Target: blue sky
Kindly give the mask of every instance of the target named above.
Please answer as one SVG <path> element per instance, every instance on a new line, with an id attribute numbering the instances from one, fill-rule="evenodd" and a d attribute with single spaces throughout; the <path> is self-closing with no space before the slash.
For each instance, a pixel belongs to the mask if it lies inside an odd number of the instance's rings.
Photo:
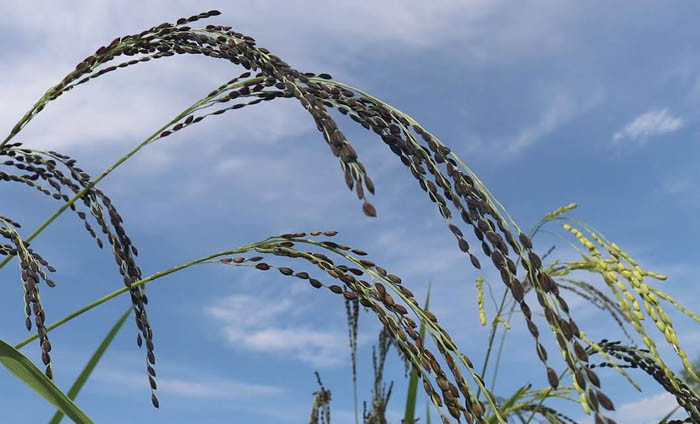
<path id="1" fill-rule="evenodd" d="M 700 84 L 697 17 L 700 5 L 690 2 L 608 2 L 402 1 L 321 2 L 125 1 L 115 2 L 2 2 L 0 10 L 0 130 L 6 133 L 31 105 L 84 58 L 114 38 L 211 9 L 223 12 L 208 23 L 230 25 L 302 72 L 326 72 L 405 111 L 445 143 L 471 167 L 523 228 L 529 229 L 546 213 L 573 201 L 581 205 L 571 215 L 595 226 L 648 269 L 670 276 L 661 286 L 693 311 L 700 311 L 700 291 L 697 284 L 700 195 L 698 187 Z M 377 219 L 365 217 L 355 195 L 345 188 L 342 172 L 308 113 L 293 99 L 279 99 L 222 115 L 147 147 L 100 183 L 122 215 L 146 275 L 212 253 L 290 231 L 337 230 L 337 241 L 368 251 L 372 260 L 399 276 L 421 301 L 433 281 L 431 307 L 463 352 L 481 364 L 488 331 L 479 325 L 474 280 L 481 275 L 494 282 L 495 297 L 502 291 L 496 271 L 477 272 L 458 248 L 437 210 L 404 167 L 375 134 L 334 111 L 338 124 L 356 149 L 376 186 Z M 155 335 L 160 409 L 153 409 L 132 321 L 125 326 L 77 401 L 96 422 L 221 422 L 294 423 L 308 418 L 318 371 L 332 394 L 332 423 L 354 423 L 349 344 L 343 299 L 325 290 L 317 291 L 303 281 L 246 268 L 204 265 L 162 279 L 149 286 L 149 315 Z M 53 149 L 70 155 L 95 176 L 180 111 L 241 71 L 225 61 L 178 56 L 114 72 L 78 88 L 48 106 L 17 138 L 30 147 Z M 41 291 L 49 323 L 123 285 L 110 253 L 98 250 L 75 216 L 64 214 L 32 244 L 56 269 L 57 288 Z M 56 382 L 67 389 L 108 329 L 129 304 L 123 296 L 51 333 Z M 640 394 L 615 374 L 603 374 L 604 390 L 617 405 L 617 422 L 650 422 L 674 407 L 675 401 L 645 375 L 633 374 L 645 391 Z M 526 382 L 547 384 L 527 331 L 517 314 L 509 334 L 496 395 L 507 395 Z M 23 187 L 4 185 L 0 200 L 2 214 L 21 221 L 25 237 L 60 205 Z M 2 339 L 13 343 L 25 338 L 21 287 L 14 261 L 0 271 L 4 286 L 0 304 Z M 6 422 L 42 422 L 53 413 L 37 396 L 7 375 L 0 380 Z M 371 351 L 381 324 L 362 310 L 358 345 L 359 399 L 369 401 L 372 381 Z M 384 379 L 395 381 L 388 418 L 399 423 L 407 384 L 398 355 L 391 351 Z M 594 340 L 616 332 L 591 306 L 570 299 L 577 322 Z M 668 308 L 681 342 L 691 358 L 698 357 L 700 329 L 690 318 Z M 555 258 L 573 261 L 577 254 L 559 239 L 545 234 L 534 241 L 540 254 L 556 243 Z M 570 416 L 588 423 L 579 407 L 558 404 Z M 674 369 L 681 367 L 670 346 L 661 349 Z M 22 351 L 39 361 L 36 342 Z M 296 262 L 270 261 L 275 264 L 301 268 Z M 487 296 L 487 315 L 495 312 Z"/>

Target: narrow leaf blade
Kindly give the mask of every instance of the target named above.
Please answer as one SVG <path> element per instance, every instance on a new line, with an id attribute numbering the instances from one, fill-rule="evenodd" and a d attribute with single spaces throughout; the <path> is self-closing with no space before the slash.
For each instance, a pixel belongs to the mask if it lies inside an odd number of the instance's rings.
<path id="1" fill-rule="evenodd" d="M 133 309 L 132 307 L 129 307 L 110 330 L 105 338 L 96 350 L 69 390 L 67 395 L 71 400 L 75 400 L 79 392 L 87 381 L 94 369 L 121 328 Z M 62 411 L 58 409 L 48 424 L 58 424 L 62 419 L 64 415 Z"/>
<path id="2" fill-rule="evenodd" d="M 411 370 L 406 402 L 405 411 L 403 422 L 405 424 L 412 424 L 415 416 L 416 401 L 418 382 L 418 376 L 415 370 Z M 430 281 L 425 303 L 424 310 L 428 311 L 429 308 L 430 294 L 432 283 Z M 424 339 L 425 335 L 425 328 L 424 323 L 422 320 L 419 331 L 421 339 Z"/>
<path id="3" fill-rule="evenodd" d="M 81 424 L 93 424 L 92 420 L 38 368 L 29 359 L 16 349 L 2 340 L 0 340 L 0 362 L 13 374 L 49 402 L 55 406 L 69 417 L 76 423 Z"/>

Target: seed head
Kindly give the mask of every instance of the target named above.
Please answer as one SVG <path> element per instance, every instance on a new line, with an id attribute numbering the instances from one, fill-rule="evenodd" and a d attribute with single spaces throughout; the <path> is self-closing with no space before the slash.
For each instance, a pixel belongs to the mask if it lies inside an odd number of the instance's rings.
<path id="1" fill-rule="evenodd" d="M 533 246 L 531 241 L 525 234 L 521 232 L 519 235 L 519 239 L 521 243 L 524 247 L 528 249 L 532 249 Z"/>
<path id="2" fill-rule="evenodd" d="M 559 381 L 556 371 L 551 368 L 547 367 L 547 375 L 550 386 L 555 389 L 558 387 Z"/>
<path id="3" fill-rule="evenodd" d="M 367 216 L 372 217 L 376 217 L 376 210 L 374 206 L 370 203 L 366 201 L 365 201 L 362 206 L 364 214 Z"/>
<path id="4" fill-rule="evenodd" d="M 290 268 L 286 267 L 281 267 L 277 269 L 280 270 L 278 271 L 284 275 L 288 275 L 286 276 L 293 274 L 294 271 Z"/>
<path id="5" fill-rule="evenodd" d="M 386 278 L 388 279 L 395 284 L 401 284 L 402 280 L 397 276 L 392 274 L 388 274 Z"/>
<path id="6" fill-rule="evenodd" d="M 480 264 L 477 258 L 472 254 L 470 254 L 470 259 L 472 264 L 475 268 L 480 269 Z"/>
<path id="7" fill-rule="evenodd" d="M 591 368 L 587 367 L 586 366 L 585 370 L 589 380 L 593 384 L 597 387 L 600 387 L 600 381 L 597 375 Z"/>
<path id="8" fill-rule="evenodd" d="M 614 406 L 612 402 L 606 395 L 599 391 L 598 391 L 596 396 L 599 403 L 602 406 L 606 409 L 611 411 L 615 410 Z"/>

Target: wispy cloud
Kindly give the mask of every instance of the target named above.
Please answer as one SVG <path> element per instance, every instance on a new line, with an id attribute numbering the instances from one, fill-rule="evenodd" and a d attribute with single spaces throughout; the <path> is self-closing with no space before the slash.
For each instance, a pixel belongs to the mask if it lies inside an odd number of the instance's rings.
<path id="1" fill-rule="evenodd" d="M 415 234 L 405 229 L 391 229 L 379 233 L 377 237 L 377 250 L 389 250 L 394 258 L 391 264 L 392 269 L 401 270 L 402 278 L 408 278 L 449 271 L 462 262 L 468 260 L 462 252 L 450 245 L 444 245 L 442 238 L 428 237 L 423 233 Z"/>
<path id="2" fill-rule="evenodd" d="M 525 128 L 521 131 L 513 142 L 508 145 L 508 153 L 514 154 L 531 145 L 537 139 L 547 135 L 562 125 L 572 117 L 574 113 L 574 104 L 568 93 L 562 91 L 555 96 L 547 107 L 539 121 L 533 125 Z"/>
<path id="3" fill-rule="evenodd" d="M 645 397 L 639 400 L 623 404 L 610 416 L 618 422 L 629 423 L 638 423 L 657 422 L 674 408 L 677 404 L 675 398 L 669 393 L 664 392 L 654 395 Z M 587 417 L 578 421 L 586 424 L 593 423 L 593 417 Z"/>
<path id="4" fill-rule="evenodd" d="M 497 157 L 504 158 L 511 158 L 516 156 L 524 150 L 531 147 L 540 140 L 559 130 L 573 120 L 579 115 L 593 108 L 602 102 L 606 93 L 600 88 L 593 89 L 586 93 L 578 93 L 570 87 L 554 85 L 540 90 L 536 94 L 544 98 L 543 103 L 539 106 L 533 103 L 532 107 L 541 109 L 532 121 L 519 129 L 515 135 L 508 137 L 505 152 L 507 156 L 503 156 L 504 150 L 500 148 L 497 151 Z"/>
<path id="5" fill-rule="evenodd" d="M 214 399 L 238 399 L 248 397 L 255 397 L 276 395 L 284 393 L 284 388 L 270 385 L 253 384 L 215 377 L 169 378 L 160 376 L 158 380 L 158 388 L 159 392 L 180 396 Z M 143 374 L 135 372 L 127 372 L 121 371 L 102 371 L 95 374 L 96 379 L 107 381 L 111 384 L 123 385 L 137 389 L 144 389 L 144 379 Z"/>
<path id="6" fill-rule="evenodd" d="M 615 144 L 625 139 L 633 141 L 638 140 L 640 144 L 644 143 L 648 137 L 659 135 L 675 131 L 681 128 L 684 124 L 684 120 L 669 113 L 667 108 L 659 110 L 651 110 L 637 117 L 615 133 L 612 138 L 612 143 Z"/>
<path id="7" fill-rule="evenodd" d="M 223 334 L 227 341 L 233 345 L 261 352 L 274 353 L 281 353 L 317 367 L 327 367 L 340 364 L 346 359 L 347 351 L 346 335 L 342 332 L 329 330 L 325 331 L 303 326 L 296 326 L 289 324 L 289 316 L 294 313 L 300 313 L 300 303 L 287 299 L 280 301 L 266 301 L 248 296 L 234 295 L 219 301 L 216 305 L 207 309 L 209 315 L 223 324 Z M 280 325 L 282 315 L 286 317 L 284 326 Z"/>
<path id="8" fill-rule="evenodd" d="M 692 187 L 691 182 L 687 178 L 679 177 L 668 177 L 663 180 L 662 186 L 663 192 L 669 194 L 678 194 L 686 192 Z"/>
<path id="9" fill-rule="evenodd" d="M 127 70 L 90 82 L 90 89 L 80 88 L 62 98 L 60 107 L 47 107 L 41 118 L 24 130 L 25 137 L 50 149 L 80 148 L 106 140 L 135 141 L 152 132 L 198 97 L 231 78 L 232 68 L 180 57 L 176 60 L 159 60 L 158 64 L 138 65 L 151 71 Z M 0 105 L 0 128 L 9 131 L 19 117 L 16 110 L 25 110 L 87 55 L 116 36 L 146 28 L 167 18 L 171 21 L 198 11 L 185 1 L 159 1 L 143 5 L 137 17 L 124 13 L 120 7 L 113 5 L 87 5 L 69 10 L 49 2 L 42 2 L 41 13 L 36 13 L 35 7 L 19 2 L 4 5 L 0 23 L 16 50 L 3 61 L 0 89 L 3 93 L 3 101 Z M 257 3 L 244 11 L 223 7 L 226 19 L 247 23 L 240 30 L 253 35 L 291 63 L 303 63 L 311 68 L 318 67 L 344 79 L 338 67 L 331 65 L 324 52 L 335 52 L 348 36 L 355 42 L 337 57 L 348 58 L 354 49 L 364 52 L 366 46 L 380 42 L 400 42 L 412 47 L 427 48 L 455 36 L 458 26 L 445 24 L 446 20 L 457 19 L 455 12 L 467 8 L 475 19 L 494 7 L 482 0 L 463 6 L 446 1 L 425 5 L 420 1 L 398 13 L 393 1 L 383 5 L 354 3 L 336 5 L 338 9 L 321 20 L 296 7 L 268 1 Z M 247 108 L 249 112 L 229 114 L 237 118 L 234 123 L 236 137 L 275 139 L 302 132 L 314 127 L 299 124 L 299 116 L 306 113 L 291 101 L 283 108 Z M 325 8 L 325 2 L 314 0 L 307 7 Z M 356 23 L 359 16 L 369 20 L 359 27 Z M 263 126 L 245 125 L 256 121 L 266 122 Z M 365 31 L 366 25 L 373 27 L 373 31 Z M 289 43 L 291 33 L 296 42 Z M 163 13 L 166 4 L 169 12 Z"/>

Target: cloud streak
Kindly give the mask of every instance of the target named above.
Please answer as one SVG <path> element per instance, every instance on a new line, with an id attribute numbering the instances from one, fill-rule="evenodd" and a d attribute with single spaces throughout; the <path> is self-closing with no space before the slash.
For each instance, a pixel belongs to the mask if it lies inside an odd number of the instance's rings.
<path id="1" fill-rule="evenodd" d="M 612 138 L 612 143 L 616 144 L 623 140 L 627 139 L 633 141 L 637 141 L 643 145 L 648 137 L 660 135 L 676 131 L 680 129 L 685 123 L 681 117 L 676 117 L 669 113 L 667 108 L 659 110 L 652 110 L 640 115 L 615 133 Z"/>
<path id="2" fill-rule="evenodd" d="M 317 367 L 329 367 L 337 365 L 345 361 L 347 353 L 347 342 L 345 333 L 330 330 L 326 331 L 288 324 L 279 326 L 280 317 L 300 313 L 300 303 L 288 299 L 269 302 L 265 300 L 243 295 L 234 295 L 218 301 L 215 306 L 207 308 L 207 313 L 223 326 L 223 334 L 227 342 L 234 346 L 241 346 L 254 351 L 270 353 L 280 353 Z"/>
<path id="3" fill-rule="evenodd" d="M 227 379 L 211 377 L 189 378 L 176 378 L 158 377 L 158 391 L 177 396 L 213 399 L 239 399 L 249 397 L 271 396 L 281 394 L 285 391 L 284 388 L 270 385 L 253 384 Z M 121 371 L 103 371 L 95 375 L 96 379 L 107 381 L 111 384 L 125 385 L 137 389 L 143 389 L 145 379 L 141 373 Z"/>
<path id="4" fill-rule="evenodd" d="M 629 423 L 636 423 L 657 422 L 674 408 L 677 404 L 675 398 L 669 393 L 663 392 L 634 401 L 623 404 L 610 416 L 618 422 Z M 593 417 L 588 417 L 576 421 L 579 421 L 586 424 L 593 424 Z M 679 417 L 683 416 L 682 410 L 680 413 L 674 415 L 674 417 Z"/>

